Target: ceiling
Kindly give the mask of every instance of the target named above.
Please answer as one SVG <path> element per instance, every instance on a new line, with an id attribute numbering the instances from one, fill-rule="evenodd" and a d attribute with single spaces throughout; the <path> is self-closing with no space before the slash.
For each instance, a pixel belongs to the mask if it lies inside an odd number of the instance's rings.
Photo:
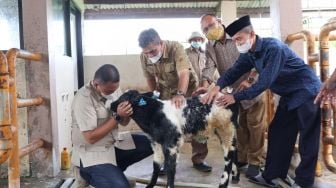
<path id="1" fill-rule="evenodd" d="M 197 0 L 199 1 L 183 0 L 180 1 L 176 0 L 84 0 L 85 6 L 85 14 L 84 12 L 85 19 L 119 19 L 142 18 L 166 18 L 189 17 L 199 17 L 206 13 L 211 13 L 220 15 L 220 11 L 221 1 L 215 0 Z M 269 0 L 237 0 L 236 3 L 238 16 L 248 14 L 253 17 L 254 16 L 258 17 L 270 14 L 269 13 Z"/>

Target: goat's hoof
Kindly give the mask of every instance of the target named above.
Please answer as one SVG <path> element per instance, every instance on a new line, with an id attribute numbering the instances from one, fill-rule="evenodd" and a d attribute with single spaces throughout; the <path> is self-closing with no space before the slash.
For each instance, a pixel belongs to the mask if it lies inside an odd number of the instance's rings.
<path id="1" fill-rule="evenodd" d="M 153 188 L 155 186 L 151 185 L 147 185 L 146 188 Z"/>
<path id="2" fill-rule="evenodd" d="M 227 188 L 228 186 L 223 184 L 218 186 L 220 187 L 218 188 Z"/>
<path id="3" fill-rule="evenodd" d="M 236 179 L 232 178 L 231 183 L 234 184 L 238 184 L 240 180 L 239 178 Z"/>
<path id="4" fill-rule="evenodd" d="M 240 181 L 239 177 L 232 177 L 231 183 L 234 184 L 235 184 L 239 183 L 239 179 Z"/>

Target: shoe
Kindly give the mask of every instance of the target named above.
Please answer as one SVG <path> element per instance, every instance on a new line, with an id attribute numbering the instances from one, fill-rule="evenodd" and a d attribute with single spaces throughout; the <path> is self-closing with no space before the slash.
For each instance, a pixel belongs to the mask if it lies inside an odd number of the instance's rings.
<path id="1" fill-rule="evenodd" d="M 237 162 L 236 165 L 239 170 L 246 170 L 248 166 L 248 163 L 244 162 Z"/>
<path id="2" fill-rule="evenodd" d="M 250 182 L 260 185 L 271 188 L 277 188 L 278 186 L 278 185 L 271 181 L 264 179 L 261 173 L 258 174 L 258 175 L 254 177 L 250 177 L 249 180 Z"/>
<path id="3" fill-rule="evenodd" d="M 281 178 L 282 181 L 289 186 L 292 186 L 296 183 L 295 182 L 288 174 L 286 178 Z"/>
<path id="4" fill-rule="evenodd" d="M 212 167 L 207 164 L 208 163 L 203 162 L 201 163 L 197 163 L 199 164 L 194 163 L 193 166 L 193 167 L 199 171 L 204 172 L 210 172 L 212 171 Z"/>
<path id="5" fill-rule="evenodd" d="M 167 174 L 166 169 L 163 167 L 161 167 L 159 172 L 159 176 L 163 176 Z"/>
<path id="6" fill-rule="evenodd" d="M 248 165 L 248 167 L 245 173 L 245 175 L 247 178 L 254 177 L 258 175 L 260 171 L 260 166 L 258 165 L 250 165 L 252 164 Z"/>
<path id="7" fill-rule="evenodd" d="M 296 183 L 295 183 L 290 187 L 293 188 L 301 188 L 301 186 Z"/>

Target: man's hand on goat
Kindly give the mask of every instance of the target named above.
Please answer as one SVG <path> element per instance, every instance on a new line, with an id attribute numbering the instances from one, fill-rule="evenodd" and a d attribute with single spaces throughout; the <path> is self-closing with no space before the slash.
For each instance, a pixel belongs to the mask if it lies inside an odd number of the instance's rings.
<path id="1" fill-rule="evenodd" d="M 192 96 L 197 96 L 201 94 L 203 94 L 207 92 L 207 88 L 205 87 L 198 87 L 192 94 Z"/>
<path id="2" fill-rule="evenodd" d="M 133 114 L 133 110 L 131 104 L 127 101 L 120 103 L 117 108 L 117 114 L 123 118 L 126 118 L 132 115 Z"/>
<path id="3" fill-rule="evenodd" d="M 226 107 L 230 105 L 235 103 L 235 99 L 234 99 L 233 95 L 229 94 L 224 94 L 224 95 L 218 98 L 217 97 L 216 103 L 218 106 L 222 106 Z"/>
<path id="4" fill-rule="evenodd" d="M 215 86 L 214 88 L 209 91 L 206 95 L 201 98 L 201 102 L 204 104 L 211 104 L 212 102 L 216 97 L 220 90 L 220 87 L 219 86 Z"/>
<path id="5" fill-rule="evenodd" d="M 237 88 L 238 93 L 239 92 L 250 87 L 251 87 L 251 83 L 250 83 L 246 80 L 244 80 L 244 82 L 243 80 Z"/>
<path id="6" fill-rule="evenodd" d="M 185 99 L 183 95 L 176 95 L 172 98 L 171 102 L 172 100 L 172 104 L 174 104 L 176 108 L 181 108 L 185 101 Z"/>

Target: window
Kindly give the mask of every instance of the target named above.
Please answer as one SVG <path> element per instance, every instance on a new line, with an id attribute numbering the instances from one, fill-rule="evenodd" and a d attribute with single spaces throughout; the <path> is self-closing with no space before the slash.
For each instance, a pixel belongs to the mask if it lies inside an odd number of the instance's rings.
<path id="1" fill-rule="evenodd" d="M 142 51 L 138 44 L 138 37 L 141 31 L 150 28 L 154 28 L 163 40 L 173 40 L 181 42 L 185 47 L 189 46 L 187 40 L 193 31 L 200 31 L 200 22 L 199 18 L 185 18 L 181 19 L 137 19 L 105 20 L 84 20 L 84 29 L 83 33 L 84 37 L 84 55 L 88 56 L 91 55 L 117 55 L 138 54 Z"/>
<path id="2" fill-rule="evenodd" d="M 138 44 L 138 37 L 141 31 L 150 28 L 154 28 L 163 40 L 174 40 L 182 43 L 185 47 L 189 47 L 188 38 L 193 31 L 200 31 L 200 18 L 181 18 L 179 19 L 137 19 L 105 20 L 84 20 L 84 27 L 83 36 L 84 40 L 84 55 L 88 56 L 109 55 L 117 55 L 138 54 L 142 51 Z M 256 33 L 264 37 L 271 36 L 271 25 L 272 23 L 270 18 L 254 18 L 251 20 L 256 32 Z"/>

